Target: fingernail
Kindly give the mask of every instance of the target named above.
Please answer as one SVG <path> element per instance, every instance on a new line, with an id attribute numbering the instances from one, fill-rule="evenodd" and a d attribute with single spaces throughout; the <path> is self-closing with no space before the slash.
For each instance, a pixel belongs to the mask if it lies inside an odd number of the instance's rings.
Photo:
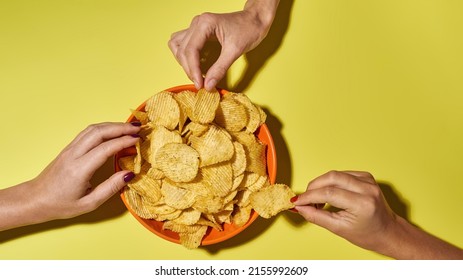
<path id="1" fill-rule="evenodd" d="M 140 135 L 138 134 L 133 134 L 129 135 L 132 136 L 134 138 L 140 138 Z"/>
<path id="2" fill-rule="evenodd" d="M 291 198 L 290 201 L 292 203 L 296 202 L 298 200 L 298 196 L 295 196 Z"/>
<path id="3" fill-rule="evenodd" d="M 135 176 L 136 175 L 132 172 L 128 172 L 128 173 L 124 175 L 123 179 L 126 183 L 132 180 Z"/>
<path id="4" fill-rule="evenodd" d="M 195 79 L 194 84 L 196 89 L 199 90 L 200 89 L 199 84 Z"/>
<path id="5" fill-rule="evenodd" d="M 134 122 L 130 122 L 133 126 L 140 127 L 142 125 L 141 122 L 137 121 L 132 121 Z"/>
<path id="6" fill-rule="evenodd" d="M 212 79 L 208 81 L 206 85 L 206 89 L 209 91 L 213 90 L 217 82 L 215 79 Z"/>

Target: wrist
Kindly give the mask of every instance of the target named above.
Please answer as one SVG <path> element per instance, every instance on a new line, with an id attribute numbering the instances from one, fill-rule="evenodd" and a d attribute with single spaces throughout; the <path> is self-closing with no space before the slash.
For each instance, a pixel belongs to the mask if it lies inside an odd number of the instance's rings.
<path id="1" fill-rule="evenodd" d="M 266 35 L 272 24 L 276 13 L 279 2 L 279 0 L 248 0 L 245 5 L 243 11 L 251 15 L 251 16 L 258 24 L 261 28 L 264 34 Z"/>

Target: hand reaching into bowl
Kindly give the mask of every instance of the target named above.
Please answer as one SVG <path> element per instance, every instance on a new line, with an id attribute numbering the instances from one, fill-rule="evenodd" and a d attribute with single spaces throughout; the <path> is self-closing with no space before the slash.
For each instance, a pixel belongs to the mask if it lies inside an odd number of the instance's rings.
<path id="1" fill-rule="evenodd" d="M 323 227 L 344 238 L 357 246 L 397 259 L 463 259 L 463 250 L 427 233 L 411 224 L 393 212 L 385 200 L 380 188 L 371 174 L 366 172 L 350 171 L 341 172 L 331 171 L 315 179 L 309 183 L 306 192 L 292 199 L 296 210 L 300 214 L 308 221 Z M 318 209 L 313 206 L 321 203 L 327 203 L 341 210 L 332 212 L 325 209 Z"/>
<path id="2" fill-rule="evenodd" d="M 243 54 L 253 49 L 266 37 L 274 18 L 279 0 L 248 0 L 243 10 L 237 12 L 221 14 L 213 13 L 204 13 L 193 18 L 189 28 L 173 33 L 168 44 L 175 57 L 197 89 L 204 87 L 208 90 L 212 90 L 225 75 L 228 69 L 233 63 L 237 59 Z M 216 62 L 212 65 L 203 78 L 200 67 L 200 52 L 207 41 L 215 38 L 222 46 L 221 53 Z"/>
<path id="3" fill-rule="evenodd" d="M 123 149 L 134 145 L 138 140 L 138 133 L 140 128 L 138 123 L 102 123 L 89 126 L 78 135 L 36 178 L 9 188 L 0 190 L 0 231 L 21 226 L 40 223 L 56 219 L 62 219 L 74 217 L 94 210 L 119 191 L 129 181 L 135 176 L 132 172 L 122 171 L 116 173 L 98 186 L 91 186 L 90 181 L 95 171 L 103 165 L 110 156 Z"/>

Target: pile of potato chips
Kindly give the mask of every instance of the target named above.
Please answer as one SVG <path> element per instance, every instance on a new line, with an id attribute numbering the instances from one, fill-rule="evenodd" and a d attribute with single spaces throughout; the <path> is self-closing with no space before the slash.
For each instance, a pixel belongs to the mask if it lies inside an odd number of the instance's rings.
<path id="1" fill-rule="evenodd" d="M 295 195 L 285 184 L 270 185 L 266 168 L 266 146 L 253 134 L 265 121 L 266 115 L 262 109 L 251 102 L 243 93 L 230 93 L 222 95 L 216 91 L 210 92 L 203 89 L 197 92 L 185 91 L 174 93 L 163 91 L 154 95 L 146 102 L 145 111 L 133 111 L 133 115 L 142 123 L 141 140 L 136 144 L 137 155 L 119 158 L 119 164 L 121 168 L 134 171 L 137 175 L 124 190 L 125 199 L 135 213 L 142 218 L 165 222 L 162 228 L 179 233 L 181 244 L 188 248 L 198 248 L 209 227 L 221 232 L 223 223 L 233 223 L 239 227 L 245 225 L 250 218 L 252 209 L 265 218 L 269 218 L 284 210 L 295 207 L 289 200 Z"/>

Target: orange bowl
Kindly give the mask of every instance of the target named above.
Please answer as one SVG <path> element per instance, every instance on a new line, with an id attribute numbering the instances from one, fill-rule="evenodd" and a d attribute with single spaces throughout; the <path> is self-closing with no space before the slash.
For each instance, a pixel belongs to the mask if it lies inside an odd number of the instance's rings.
<path id="1" fill-rule="evenodd" d="M 250 218 L 246 224 L 240 227 L 233 224 L 224 224 L 222 232 L 212 228 L 209 228 L 200 245 L 209 245 L 219 243 L 235 236 L 241 232 L 249 226 L 258 218 L 258 214 L 253 210 Z M 276 153 L 273 140 L 269 130 L 266 124 L 262 124 L 255 133 L 259 140 L 265 144 L 266 144 L 267 170 L 270 182 L 273 184 L 275 183 L 277 166 L 276 163 Z M 131 208 L 124 196 L 123 192 L 121 192 L 121 199 L 131 214 L 146 228 L 158 236 L 166 240 L 176 243 L 180 243 L 179 235 L 172 231 L 163 229 L 163 223 L 155 220 L 140 218 Z M 116 154 L 114 163 L 116 172 L 121 170 L 118 164 L 118 159 L 125 156 L 136 154 L 134 147 L 125 149 Z M 166 89 L 166 91 L 177 93 L 186 90 L 197 92 L 196 88 L 192 85 L 182 85 Z M 126 122 L 131 122 L 138 120 L 132 115 L 130 115 Z M 136 109 L 144 112 L 146 101 Z M 221 89 L 217 89 L 221 95 L 228 93 L 228 91 Z"/>

